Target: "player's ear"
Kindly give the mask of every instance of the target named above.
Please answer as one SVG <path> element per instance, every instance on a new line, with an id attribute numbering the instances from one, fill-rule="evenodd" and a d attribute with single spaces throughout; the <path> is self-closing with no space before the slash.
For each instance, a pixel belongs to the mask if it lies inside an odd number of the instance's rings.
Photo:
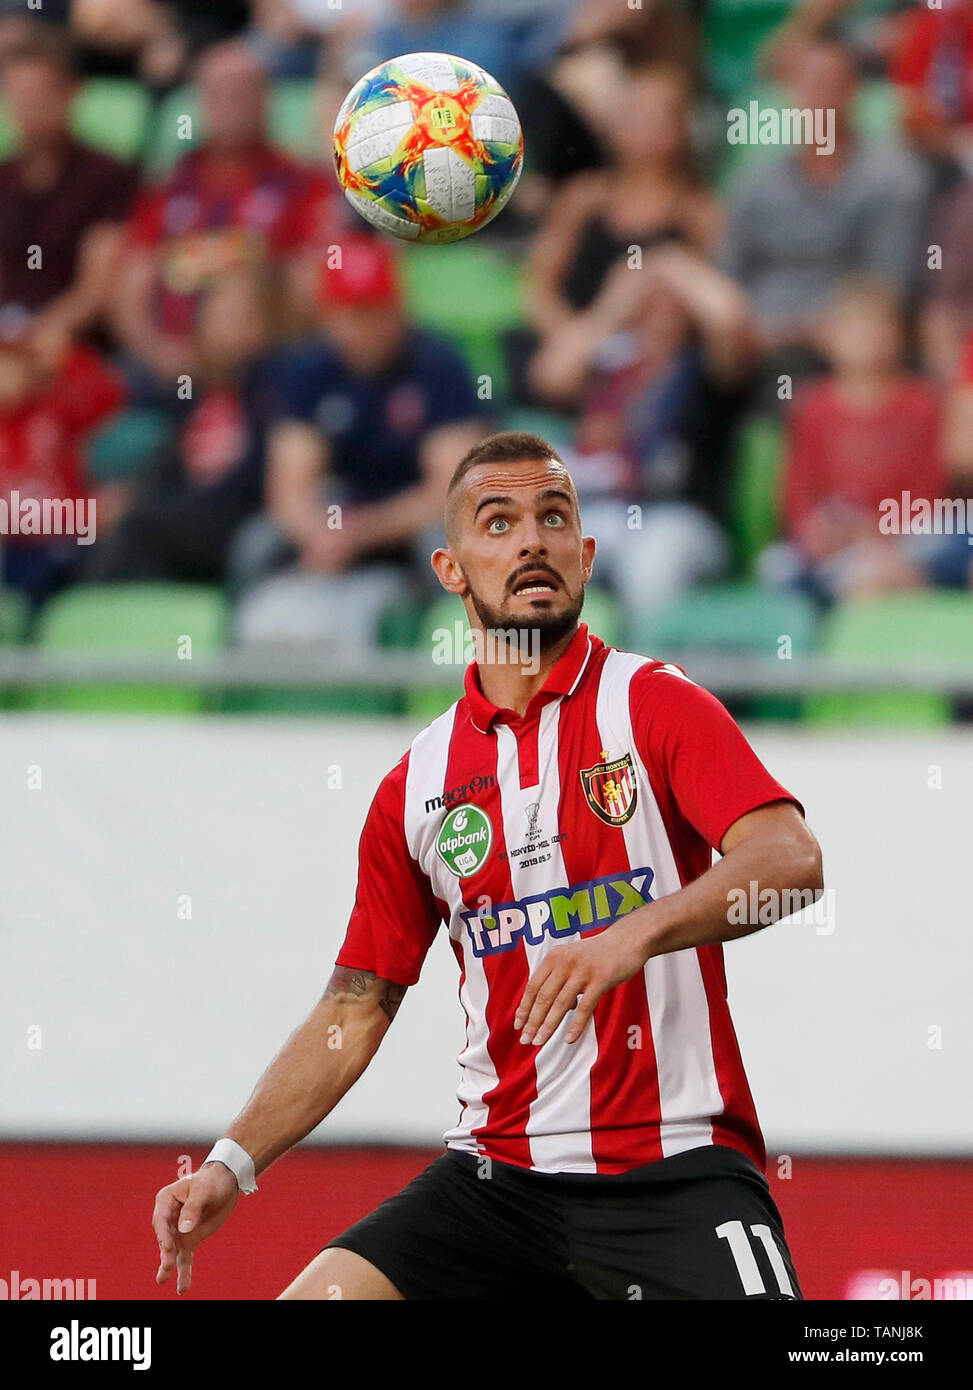
<path id="1" fill-rule="evenodd" d="M 448 548 L 440 547 L 433 552 L 430 558 L 431 565 L 443 588 L 449 592 L 460 595 L 465 595 L 467 591 L 467 583 L 462 570 Z"/>
<path id="2" fill-rule="evenodd" d="M 584 536 L 582 540 L 582 582 L 587 584 L 591 577 L 596 549 L 596 539 L 592 536 Z"/>

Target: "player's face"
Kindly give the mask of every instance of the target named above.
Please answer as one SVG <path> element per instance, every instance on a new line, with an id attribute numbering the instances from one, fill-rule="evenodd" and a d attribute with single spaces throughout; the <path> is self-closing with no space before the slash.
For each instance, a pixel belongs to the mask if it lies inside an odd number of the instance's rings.
<path id="1" fill-rule="evenodd" d="M 584 587 L 590 577 L 595 545 L 592 537 L 582 537 L 576 492 L 565 469 L 554 461 L 525 463 L 483 464 L 471 470 L 463 481 L 456 542 L 450 547 L 459 566 L 474 610 L 485 628 L 538 631 L 541 650 L 549 648 L 575 627 L 583 605 Z"/>

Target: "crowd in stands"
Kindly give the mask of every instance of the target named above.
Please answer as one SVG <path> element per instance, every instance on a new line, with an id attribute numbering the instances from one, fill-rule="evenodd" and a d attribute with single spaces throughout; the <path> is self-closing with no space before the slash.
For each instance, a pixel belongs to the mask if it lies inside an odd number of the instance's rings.
<path id="1" fill-rule="evenodd" d="M 970 590 L 973 544 L 961 534 L 885 534 L 878 524 L 883 498 L 973 498 L 973 0 L 754 1 L 750 46 L 722 67 L 716 0 L 578 0 L 207 0 L 46 0 L 42 9 L 0 2 L 0 495 L 96 499 L 96 543 L 27 534 L 0 536 L 0 578 L 38 611 L 66 586 L 121 581 L 183 581 L 226 586 L 238 642 L 376 640 L 383 611 L 405 592 L 435 597 L 428 556 L 441 539 L 442 498 L 453 466 L 481 434 L 529 418 L 558 443 L 578 485 L 586 528 L 599 539 L 598 576 L 628 623 L 702 584 L 738 576 L 811 595 L 823 610 L 852 598 L 932 587 Z M 484 364 L 416 300 L 405 259 L 453 252 L 402 247 L 373 233 L 343 200 L 330 163 L 330 122 L 347 88 L 374 63 L 416 49 L 455 52 L 482 64 L 508 88 L 525 123 L 526 173 L 508 210 L 476 238 L 476 254 L 524 268 L 521 320 L 495 333 L 503 380 L 484 393 Z M 735 526 L 742 438 L 757 419 L 779 440 L 777 522 L 755 553 L 742 554 Z M 830 149 L 729 145 L 726 108 L 754 101 L 835 113 Z M 140 134 L 83 132 L 78 107 L 89 91 L 142 96 Z M 126 467 L 98 475 L 95 446 L 127 419 L 146 426 Z M 305 90 L 300 150 L 271 134 L 278 93 Z"/>

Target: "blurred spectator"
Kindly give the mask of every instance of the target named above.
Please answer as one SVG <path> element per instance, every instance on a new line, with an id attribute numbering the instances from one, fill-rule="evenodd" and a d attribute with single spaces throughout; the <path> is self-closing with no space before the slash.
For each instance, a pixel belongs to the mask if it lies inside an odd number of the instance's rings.
<path id="1" fill-rule="evenodd" d="M 207 137 L 201 147 L 184 155 L 162 187 L 142 194 L 127 230 L 124 266 L 117 290 L 116 330 L 129 355 L 133 394 L 156 403 L 172 401 L 175 378 L 194 369 L 192 336 L 200 292 L 216 277 L 235 267 L 281 257 L 296 271 L 300 258 L 327 241 L 331 220 L 339 203 L 333 183 L 270 146 L 266 129 L 267 84 L 262 67 L 242 43 L 234 41 L 211 48 L 200 62 L 197 81 Z"/>
<path id="2" fill-rule="evenodd" d="M 41 27 L 59 29 L 67 25 L 70 0 L 48 0 L 39 8 L 29 10 L 24 0 L 0 0 L 0 67 L 5 62 L 8 53 L 25 41 Z"/>
<path id="3" fill-rule="evenodd" d="M 85 70 L 92 73 L 138 78 L 153 88 L 163 91 L 182 80 L 187 64 L 200 50 L 235 33 L 247 22 L 250 6 L 244 0 L 120 0 L 71 0 L 71 27 L 85 49 Z"/>
<path id="4" fill-rule="evenodd" d="M 905 127 L 919 151 L 950 162 L 969 176 L 973 175 L 973 0 L 943 0 L 934 6 L 916 2 L 901 21 L 899 41 L 890 66 L 890 76 L 901 88 L 905 105 Z"/>
<path id="5" fill-rule="evenodd" d="M 299 0 L 251 0 L 251 20 L 242 37 L 273 79 L 308 79 L 315 75 L 321 38 L 321 30 L 314 11 Z M 348 24 L 349 17 L 343 8 L 332 1 L 329 12 L 334 22 Z M 352 26 L 359 18 L 360 4 L 356 1 Z M 328 0 L 321 0 L 322 9 L 328 9 Z"/>
<path id="6" fill-rule="evenodd" d="M 973 180 L 963 180 L 940 202 L 930 231 L 929 245 L 941 249 L 941 266 L 928 269 L 925 278 L 926 294 L 921 313 L 920 328 L 926 369 L 944 384 L 952 384 L 959 367 L 967 337 L 973 330 L 973 256 L 969 253 L 973 242 Z"/>
<path id="7" fill-rule="evenodd" d="M 744 175 L 729 192 L 729 225 L 722 256 L 723 267 L 751 296 L 765 350 L 792 349 L 769 364 L 765 375 L 774 382 L 782 370 L 799 377 L 819 365 L 813 352 L 816 318 L 841 277 L 854 272 L 882 275 L 907 294 L 915 288 L 924 259 L 920 255 L 927 176 L 918 161 L 903 150 L 858 139 L 853 129 L 852 110 L 857 80 L 850 57 L 838 43 L 820 40 L 805 47 L 790 93 L 793 107 L 834 112 L 834 151 L 820 155 L 814 145 L 802 145 Z"/>
<path id="8" fill-rule="evenodd" d="M 84 474 L 83 447 L 91 431 L 115 413 L 124 400 L 124 382 L 91 348 L 35 339 L 27 318 L 8 311 L 0 319 L 0 497 L 4 500 L 8 518 L 7 532 L 0 542 L 0 564 L 4 584 L 20 590 L 37 605 L 73 578 L 86 553 L 74 535 L 40 534 L 26 530 L 28 510 L 34 509 L 43 524 L 44 503 L 66 502 L 93 541 L 98 523 L 96 494 Z M 11 521 L 18 516 L 19 535 Z"/>
<path id="9" fill-rule="evenodd" d="M 472 16 L 466 0 L 394 0 L 389 18 L 352 42 L 345 59 L 346 76 L 352 81 L 378 64 L 400 55 L 418 52 L 438 52 L 457 55 L 481 66 L 509 90 L 521 71 L 514 27 L 501 19 Z"/>
<path id="10" fill-rule="evenodd" d="M 0 164 L 0 305 L 16 305 L 38 316 L 38 331 L 59 333 L 72 337 L 96 323 L 104 308 L 124 223 L 135 192 L 138 171 L 77 141 L 70 132 L 70 117 L 78 86 L 72 51 L 59 31 L 34 28 L 7 56 L 2 69 L 2 94 L 18 138 L 18 154 Z"/>
<path id="11" fill-rule="evenodd" d="M 555 80 L 579 90 L 594 119 L 602 123 L 618 115 L 617 88 L 624 71 L 652 64 L 665 64 L 681 69 L 689 78 L 695 78 L 697 65 L 697 44 L 693 25 L 681 7 L 670 0 L 644 0 L 640 6 L 618 4 L 616 0 L 583 0 L 574 7 L 559 12 L 560 40 L 554 70 Z"/>
<path id="12" fill-rule="evenodd" d="M 340 265 L 321 267 L 321 298 L 324 334 L 281 355 L 272 378 L 275 422 L 268 437 L 264 515 L 245 525 L 234 553 L 233 578 L 237 588 L 246 588 L 237 612 L 237 632 L 241 640 L 374 640 L 383 608 L 399 595 L 426 537 L 437 536 L 417 558 L 424 576 L 438 533 L 447 482 L 457 462 L 483 432 L 480 409 L 467 368 L 448 342 L 410 326 L 403 310 L 392 253 L 386 244 L 362 236 L 343 242 Z"/>
<path id="13" fill-rule="evenodd" d="M 931 501 L 944 495 L 941 400 L 932 385 L 902 369 L 903 330 L 898 298 L 891 287 L 863 279 L 841 287 L 824 318 L 821 332 L 822 350 L 832 369 L 827 376 L 802 388 L 788 414 L 789 443 L 783 492 L 787 541 L 765 552 L 760 566 L 769 581 L 806 588 L 821 599 L 832 600 L 919 586 L 934 579 L 940 538 L 934 536 L 883 534 L 879 526 L 883 499 L 899 501 L 903 492 Z"/>
<path id="14" fill-rule="evenodd" d="M 944 446 L 948 481 L 947 496 L 963 501 L 965 524 L 951 537 L 943 537 L 935 555 L 931 576 L 934 582 L 945 585 L 973 587 L 973 331 L 968 335 L 957 381 L 947 400 Z"/>
<path id="15" fill-rule="evenodd" d="M 264 360 L 278 340 L 282 326 L 279 276 L 268 265 L 229 271 L 210 284 L 202 296 L 196 333 L 193 397 L 184 403 L 183 414 L 155 455 L 114 531 L 95 547 L 85 577 L 96 580 L 223 581 L 227 557 L 234 532 L 260 507 L 265 426 Z"/>
<path id="16" fill-rule="evenodd" d="M 612 161 L 607 168 L 584 173 L 568 181 L 552 205 L 530 255 L 530 316 L 542 347 L 551 336 L 571 327 L 594 301 L 611 268 L 629 255 L 632 246 L 646 248 L 665 239 L 677 239 L 705 254 L 712 246 L 719 230 L 718 205 L 694 173 L 689 126 L 689 84 L 681 69 L 662 66 L 633 71 L 616 97 L 616 110 L 626 115 L 609 123 L 603 134 Z"/>
<path id="17" fill-rule="evenodd" d="M 729 565 L 730 551 L 724 532 L 733 426 L 747 386 L 752 354 L 752 331 L 746 303 L 738 288 L 697 254 L 673 245 L 649 252 L 640 271 L 618 263 L 594 303 L 567 328 L 552 336 L 532 365 L 537 393 L 559 404 L 581 398 L 584 407 L 569 461 L 581 499 L 585 527 L 599 543 L 598 571 L 619 594 L 626 619 L 667 602 L 698 581 L 719 576 Z M 632 505 L 639 507 L 637 527 L 632 525 Z"/>

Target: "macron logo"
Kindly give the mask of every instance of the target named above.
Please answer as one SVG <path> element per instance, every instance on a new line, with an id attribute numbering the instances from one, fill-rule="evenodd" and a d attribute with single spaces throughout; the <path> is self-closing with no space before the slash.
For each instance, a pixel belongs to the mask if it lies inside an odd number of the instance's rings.
<path id="1" fill-rule="evenodd" d="M 151 1327 L 112 1327 L 80 1326 L 79 1320 L 72 1320 L 68 1327 L 60 1326 L 52 1329 L 50 1356 L 51 1361 L 131 1361 L 136 1371 L 149 1369 L 151 1362 Z"/>

